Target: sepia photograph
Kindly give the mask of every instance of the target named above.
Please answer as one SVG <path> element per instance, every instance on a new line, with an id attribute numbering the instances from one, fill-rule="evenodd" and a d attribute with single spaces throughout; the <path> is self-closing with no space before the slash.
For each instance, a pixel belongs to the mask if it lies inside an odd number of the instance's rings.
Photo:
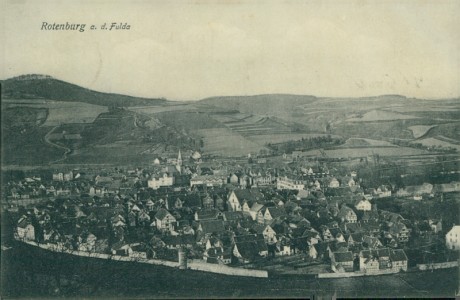
<path id="1" fill-rule="evenodd" d="M 460 0 L 264 0 L 121 1 L 0 0 L 2 15 L 0 33 L 1 160 L 1 299 L 223 299 L 452 298 L 460 296 L 460 34 Z"/>

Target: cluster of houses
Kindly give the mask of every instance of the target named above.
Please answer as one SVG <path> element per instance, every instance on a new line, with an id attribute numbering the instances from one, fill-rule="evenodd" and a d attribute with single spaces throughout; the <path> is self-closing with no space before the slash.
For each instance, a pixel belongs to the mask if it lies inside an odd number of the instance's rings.
<path id="1" fill-rule="evenodd" d="M 111 174 L 95 174 L 89 177 L 90 172 L 56 173 L 49 182 L 38 178 L 17 184 L 9 183 L 7 191 L 13 199 L 20 189 L 28 184 L 43 191 L 41 195 L 49 195 L 51 186 L 70 191 L 63 194 L 53 193 L 56 199 L 41 202 L 30 209 L 18 208 L 16 234 L 19 239 L 30 240 L 57 245 L 62 248 L 146 258 L 177 259 L 178 249 L 186 249 L 189 256 L 209 263 L 228 264 L 242 264 L 263 261 L 271 257 L 281 257 L 301 254 L 317 261 L 330 264 L 331 270 L 337 272 L 379 272 L 407 270 L 408 259 L 402 247 L 408 242 L 412 231 L 410 223 L 399 214 L 377 208 L 373 199 L 391 196 L 391 187 L 381 186 L 371 190 L 363 190 L 356 172 L 343 176 L 332 176 L 328 170 L 304 169 L 302 175 L 270 170 L 239 170 L 227 173 L 203 166 L 184 166 L 180 155 L 168 165 L 157 165 L 159 172 L 155 174 L 144 170 L 118 171 Z M 456 226 L 455 236 L 450 236 L 449 249 L 458 249 L 457 231 L 460 227 Z M 439 221 L 429 225 L 439 231 Z"/>

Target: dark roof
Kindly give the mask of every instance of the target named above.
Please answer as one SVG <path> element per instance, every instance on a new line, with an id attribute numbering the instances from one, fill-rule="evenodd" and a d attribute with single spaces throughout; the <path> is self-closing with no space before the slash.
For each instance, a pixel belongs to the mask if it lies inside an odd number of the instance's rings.
<path id="1" fill-rule="evenodd" d="M 379 257 L 389 257 L 390 255 L 390 250 L 388 248 L 384 248 L 382 249 L 378 249 L 376 250 L 378 254 Z"/>
<path id="2" fill-rule="evenodd" d="M 336 263 L 344 262 L 348 262 L 353 261 L 353 256 L 352 252 L 348 251 L 346 252 L 335 252 L 333 253 L 335 260 Z"/>
<path id="3" fill-rule="evenodd" d="M 364 250 L 360 252 L 360 254 L 363 258 L 367 258 L 376 257 L 376 258 L 383 257 L 390 257 L 391 251 L 387 248 L 382 248 L 382 249 Z"/>
<path id="4" fill-rule="evenodd" d="M 364 246 L 371 248 L 377 247 L 382 244 L 381 243 L 379 239 L 375 237 L 367 236 L 365 236 L 362 241 Z"/>
<path id="5" fill-rule="evenodd" d="M 362 243 L 358 242 L 359 243 L 354 243 L 353 245 L 349 246 L 349 250 L 353 252 L 354 253 L 358 253 L 363 250 L 363 248 Z"/>
<path id="6" fill-rule="evenodd" d="M 361 232 L 358 232 L 350 234 L 351 237 L 355 243 L 358 242 L 362 242 L 363 240 L 363 234 Z"/>
<path id="7" fill-rule="evenodd" d="M 195 239 L 193 235 L 191 235 L 185 234 L 187 235 L 168 236 L 163 237 L 162 240 L 166 245 L 178 246 L 181 245 L 191 245 L 195 244 Z"/>
<path id="8" fill-rule="evenodd" d="M 320 254 L 324 254 L 328 252 L 329 243 L 316 243 L 318 244 L 314 244 L 313 246 L 319 255 Z"/>
<path id="9" fill-rule="evenodd" d="M 264 238 L 262 234 L 246 234 L 244 235 L 238 235 L 234 237 L 235 243 L 251 242 L 252 241 L 256 240 L 260 240 L 264 241 Z"/>
<path id="10" fill-rule="evenodd" d="M 286 213 L 284 209 L 283 208 L 275 207 L 268 207 L 267 209 L 272 217 L 272 218 L 276 218 L 286 216 Z"/>
<path id="11" fill-rule="evenodd" d="M 337 216 L 337 217 L 342 218 L 346 218 L 350 212 L 356 216 L 356 214 L 352 209 L 345 205 L 344 204 L 340 210 Z"/>
<path id="12" fill-rule="evenodd" d="M 19 221 L 17 226 L 21 228 L 25 228 L 32 223 L 26 218 L 21 218 Z"/>
<path id="13" fill-rule="evenodd" d="M 330 245 L 332 251 L 335 252 L 344 252 L 348 251 L 348 244 L 345 242 L 331 242 Z"/>
<path id="14" fill-rule="evenodd" d="M 336 238 L 338 234 L 342 234 L 343 235 L 342 231 L 341 229 L 337 227 L 338 228 L 329 228 L 329 231 L 334 238 Z"/>
<path id="15" fill-rule="evenodd" d="M 400 249 L 396 249 L 396 250 L 391 251 L 390 255 L 390 259 L 393 261 L 407 261 L 408 259 L 404 251 L 405 250 Z"/>
<path id="16" fill-rule="evenodd" d="M 262 193 L 259 190 L 255 189 L 236 189 L 232 192 L 234 192 L 239 201 L 245 200 L 250 201 L 256 202 L 264 199 L 264 197 Z"/>
<path id="17" fill-rule="evenodd" d="M 184 206 L 191 207 L 201 207 L 201 199 L 199 195 L 195 193 L 191 193 L 184 196 Z"/>
<path id="18" fill-rule="evenodd" d="M 407 229 L 406 225 L 400 222 L 398 222 L 391 225 L 389 229 L 389 232 L 393 234 L 398 234 L 402 231 L 403 231 Z"/>
<path id="19" fill-rule="evenodd" d="M 241 236 L 235 237 L 236 246 L 239 252 L 243 258 L 248 259 L 253 259 L 258 256 L 260 252 L 268 250 L 267 246 L 264 241 L 262 235 L 262 239 L 260 239 L 260 235 L 245 235 Z"/>
<path id="20" fill-rule="evenodd" d="M 217 219 L 219 212 L 218 210 L 214 209 L 209 209 L 207 210 L 201 210 L 197 211 L 198 220 L 202 220 Z"/>
<path id="21" fill-rule="evenodd" d="M 161 220 L 162 220 L 169 214 L 170 214 L 166 209 L 162 208 L 155 214 L 155 218 Z"/>
<path id="22" fill-rule="evenodd" d="M 201 228 L 204 234 L 219 233 L 225 231 L 225 229 L 224 222 L 221 220 L 202 220 L 204 221 L 200 221 Z"/>
<path id="23" fill-rule="evenodd" d="M 227 212 L 224 212 L 225 219 L 228 221 L 235 221 L 241 219 L 243 219 L 243 213 L 238 211 L 233 212 L 229 211 L 225 211 Z"/>
<path id="24" fill-rule="evenodd" d="M 352 196 L 352 192 L 350 188 L 351 187 L 342 187 L 344 188 L 327 189 L 324 194 L 327 198 L 334 197 L 349 198 Z"/>
<path id="25" fill-rule="evenodd" d="M 364 222 L 360 223 L 363 231 L 379 231 L 380 229 L 380 224 L 378 222 L 370 221 L 368 222 Z"/>
<path id="26" fill-rule="evenodd" d="M 216 258 L 223 255 L 223 249 L 219 247 L 212 247 L 207 250 L 208 260 L 210 259 L 208 258 Z"/>

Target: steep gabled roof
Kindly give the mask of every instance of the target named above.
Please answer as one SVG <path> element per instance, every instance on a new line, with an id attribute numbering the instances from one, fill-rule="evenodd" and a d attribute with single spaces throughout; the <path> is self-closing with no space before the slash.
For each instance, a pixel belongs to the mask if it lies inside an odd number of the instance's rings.
<path id="1" fill-rule="evenodd" d="M 408 259 L 404 251 L 405 250 L 400 249 L 396 249 L 392 251 L 391 251 L 390 255 L 390 259 L 393 261 L 407 261 Z"/>
<path id="2" fill-rule="evenodd" d="M 201 228 L 203 233 L 205 234 L 220 233 L 224 231 L 225 231 L 225 229 L 224 222 L 221 220 L 202 220 L 204 221 L 200 221 Z"/>
<path id="3" fill-rule="evenodd" d="M 275 218 L 286 216 L 286 212 L 283 208 L 279 207 L 268 207 L 267 209 L 272 217 L 272 218 L 276 219 Z"/>
<path id="4" fill-rule="evenodd" d="M 162 208 L 155 214 L 155 218 L 161 220 L 163 220 L 167 215 L 171 215 L 166 209 Z"/>
<path id="5" fill-rule="evenodd" d="M 340 218 L 345 218 L 349 215 L 347 214 L 352 214 L 356 216 L 356 214 L 352 209 L 345 205 L 343 205 L 339 212 L 337 216 Z"/>
<path id="6" fill-rule="evenodd" d="M 265 251 L 269 251 L 262 235 L 258 234 L 252 235 L 243 235 L 235 237 L 235 245 L 243 258 L 248 259 L 253 259 L 258 256 L 260 252 Z"/>

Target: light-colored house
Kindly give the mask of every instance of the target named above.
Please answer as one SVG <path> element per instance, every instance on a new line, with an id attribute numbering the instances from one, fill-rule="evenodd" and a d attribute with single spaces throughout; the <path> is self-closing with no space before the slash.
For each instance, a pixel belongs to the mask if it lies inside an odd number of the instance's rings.
<path id="1" fill-rule="evenodd" d="M 377 188 L 374 193 L 376 197 L 381 198 L 390 197 L 392 194 L 391 189 L 388 187 L 384 185 L 382 185 Z"/>
<path id="2" fill-rule="evenodd" d="M 356 186 L 356 181 L 352 178 L 347 178 L 347 184 L 349 187 L 353 187 Z"/>
<path id="3" fill-rule="evenodd" d="M 305 189 L 305 185 L 302 181 L 291 179 L 286 176 L 285 177 L 281 177 L 277 179 L 276 185 L 278 190 L 301 190 Z"/>
<path id="4" fill-rule="evenodd" d="M 260 223 L 263 223 L 263 216 L 262 209 L 264 208 L 263 204 L 257 203 L 257 202 L 253 204 L 250 209 L 249 212 L 251 216 L 254 221 L 256 220 Z"/>
<path id="5" fill-rule="evenodd" d="M 334 176 L 334 179 L 333 177 L 329 183 L 328 187 L 331 188 L 338 188 L 340 187 L 340 183 Z"/>
<path id="6" fill-rule="evenodd" d="M 333 252 L 331 256 L 331 261 L 332 269 L 341 270 L 343 269 L 345 272 L 349 272 L 353 271 L 353 256 L 352 252 L 348 251 L 344 252 Z"/>
<path id="7" fill-rule="evenodd" d="M 200 175 L 193 177 L 190 181 L 190 187 L 192 187 L 195 185 L 204 185 L 208 187 L 217 187 L 222 186 L 225 182 L 225 178 L 220 176 L 214 175 Z"/>
<path id="8" fill-rule="evenodd" d="M 27 218 L 28 217 L 22 216 L 19 220 L 17 224 L 17 235 L 19 239 L 24 240 L 32 241 L 35 240 L 35 228 Z"/>
<path id="9" fill-rule="evenodd" d="M 176 218 L 164 208 L 161 208 L 155 215 L 155 223 L 158 230 L 173 230 L 173 225 L 176 221 Z"/>
<path id="10" fill-rule="evenodd" d="M 407 271 L 407 264 L 408 260 L 404 250 L 400 249 L 394 249 L 382 248 L 380 249 L 366 250 L 362 250 L 359 255 L 359 267 L 361 272 L 372 273 L 377 273 L 381 271 L 386 271 L 391 270 L 397 272 L 401 270 Z"/>
<path id="11" fill-rule="evenodd" d="M 285 212 L 284 208 L 280 207 L 268 207 L 264 210 L 261 211 L 263 211 L 263 215 L 264 223 L 270 222 L 272 220 L 276 218 L 278 218 L 286 216 L 286 212 Z"/>
<path id="12" fill-rule="evenodd" d="M 410 233 L 411 231 L 410 230 L 404 223 L 400 222 L 396 222 L 392 224 L 391 224 L 389 228 L 389 232 L 393 237 L 397 238 L 398 242 L 403 243 L 408 241 L 409 239 Z"/>
<path id="13" fill-rule="evenodd" d="M 446 246 L 448 249 L 455 250 L 460 250 L 460 225 L 455 225 L 446 235 Z"/>
<path id="14" fill-rule="evenodd" d="M 356 201 L 355 206 L 356 209 L 362 211 L 371 211 L 372 207 L 370 201 L 364 198 L 365 199 L 363 199 Z"/>
<path id="15" fill-rule="evenodd" d="M 395 250 L 391 250 L 390 255 L 390 259 L 392 263 L 392 269 L 395 271 L 401 271 L 399 270 L 407 271 L 408 265 L 407 267 L 408 261 L 408 259 L 403 249 L 395 249 Z"/>
<path id="16" fill-rule="evenodd" d="M 167 173 L 163 173 L 162 176 L 158 177 L 153 177 L 149 180 L 148 181 L 148 187 L 153 189 L 155 190 L 161 188 L 159 187 L 172 186 L 174 183 L 174 178 L 173 176 L 169 176 Z"/>
<path id="17" fill-rule="evenodd" d="M 255 225 L 253 228 L 253 230 L 255 230 L 257 234 L 262 234 L 266 243 L 269 244 L 273 244 L 277 242 L 276 233 L 272 228 L 270 225 Z"/>
<path id="18" fill-rule="evenodd" d="M 429 224 L 434 233 L 437 233 L 442 231 L 442 224 L 441 220 L 437 221 L 429 219 Z"/>
<path id="19" fill-rule="evenodd" d="M 242 211 L 242 203 L 240 203 L 240 200 L 236 194 L 233 190 L 228 199 L 228 210 L 231 211 Z"/>
<path id="20" fill-rule="evenodd" d="M 85 237 L 87 238 L 80 238 L 78 245 L 78 250 L 80 251 L 91 252 L 95 251 L 95 247 L 97 239 L 96 236 L 91 233 L 90 233 Z"/>
<path id="21" fill-rule="evenodd" d="M 356 223 L 357 221 L 357 216 L 356 214 L 352 209 L 345 205 L 344 204 L 337 215 L 337 217 L 341 219 L 343 223 L 344 222 L 351 223 Z"/>
<path id="22" fill-rule="evenodd" d="M 263 196 L 258 190 L 254 189 L 234 189 L 230 194 L 228 198 L 227 204 L 229 212 L 230 211 L 242 211 L 242 207 L 245 201 L 254 203 L 258 201 L 263 200 Z"/>

